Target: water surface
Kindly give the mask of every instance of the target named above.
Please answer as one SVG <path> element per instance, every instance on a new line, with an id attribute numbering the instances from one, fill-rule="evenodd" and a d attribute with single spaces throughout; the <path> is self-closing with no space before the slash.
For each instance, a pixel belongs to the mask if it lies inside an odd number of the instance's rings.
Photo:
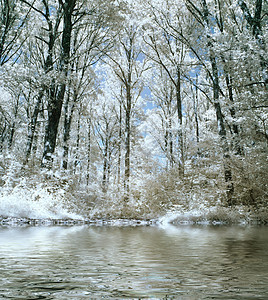
<path id="1" fill-rule="evenodd" d="M 0 299 L 89 299 L 93 298 L 120 299 L 150 298 L 163 299 L 268 299 L 268 227 L 238 227 L 212 226 L 204 227 L 168 226 L 164 228 L 154 226 L 148 227 L 118 227 L 75 226 L 71 227 L 0 227 Z"/>

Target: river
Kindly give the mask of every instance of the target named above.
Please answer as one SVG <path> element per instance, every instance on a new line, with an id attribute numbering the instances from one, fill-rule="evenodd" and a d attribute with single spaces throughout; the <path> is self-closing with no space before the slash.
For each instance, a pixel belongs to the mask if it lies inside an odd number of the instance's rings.
<path id="1" fill-rule="evenodd" d="M 268 227 L 232 226 L 176 226 L 168 225 L 164 227 L 158 226 L 121 227 L 111 226 L 78 226 L 66 227 L 62 226 L 16 227 L 0 227 L 0 299 L 151 299 L 268 299 Z"/>

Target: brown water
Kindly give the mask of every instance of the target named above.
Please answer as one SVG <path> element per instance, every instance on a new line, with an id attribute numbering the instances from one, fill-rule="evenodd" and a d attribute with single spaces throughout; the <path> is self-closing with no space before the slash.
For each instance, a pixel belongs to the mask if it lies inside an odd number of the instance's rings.
<path id="1" fill-rule="evenodd" d="M 157 227 L 105 227 L 75 226 L 73 227 L 40 227 L 8 228 L 0 227 L 0 299 L 133 299 L 137 298 L 154 299 L 268 299 L 268 227 L 204 227 L 169 226 L 165 228 Z"/>

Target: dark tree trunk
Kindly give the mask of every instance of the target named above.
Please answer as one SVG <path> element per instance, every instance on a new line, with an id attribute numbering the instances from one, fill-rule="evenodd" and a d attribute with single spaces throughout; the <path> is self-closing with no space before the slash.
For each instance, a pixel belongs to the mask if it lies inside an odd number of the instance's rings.
<path id="1" fill-rule="evenodd" d="M 263 1 L 261 0 L 256 0 L 255 5 L 255 7 L 254 16 L 252 16 L 249 9 L 246 4 L 243 0 L 239 0 L 238 3 L 243 13 L 248 25 L 249 29 L 251 29 L 253 37 L 255 38 L 261 50 L 259 54 L 260 60 L 260 64 L 262 72 L 262 75 L 265 83 L 267 86 L 268 80 L 268 63 L 266 57 L 265 59 L 266 49 L 266 43 L 265 38 L 262 31 L 262 7 Z"/>
<path id="2" fill-rule="evenodd" d="M 216 115 L 217 119 L 219 136 L 220 136 L 221 146 L 223 150 L 224 162 L 223 161 L 224 167 L 224 173 L 225 181 L 227 184 L 227 192 L 226 190 L 228 206 L 234 204 L 233 196 L 234 192 L 234 188 L 232 180 L 232 173 L 231 168 L 229 162 L 230 158 L 229 151 L 229 147 L 226 136 L 226 131 L 224 123 L 224 118 L 222 113 L 221 106 L 219 100 L 219 94 L 220 90 L 219 81 L 218 69 L 216 60 L 211 44 L 210 47 L 210 59 L 212 68 L 213 80 L 213 98 Z"/>
<path id="3" fill-rule="evenodd" d="M 239 137 L 239 128 L 237 124 L 235 123 L 236 115 L 235 109 L 233 105 L 234 105 L 234 101 L 232 83 L 232 77 L 228 74 L 226 72 L 225 78 L 226 84 L 227 86 L 229 99 L 231 104 L 230 113 L 234 121 L 234 123 L 232 126 L 232 131 L 234 138 L 234 145 L 235 153 L 238 155 L 242 155 L 243 153 L 243 151 L 240 144 Z"/>
<path id="4" fill-rule="evenodd" d="M 197 109 L 198 111 L 198 77 L 196 74 L 196 84 L 195 95 L 193 97 L 194 102 L 193 104 L 194 108 L 194 112 L 196 132 L 196 138 L 198 149 L 197 153 L 198 155 L 200 154 L 199 143 L 200 138 L 199 131 L 199 127 L 198 114 Z"/>
<path id="5" fill-rule="evenodd" d="M 218 126 L 218 132 L 220 137 L 221 147 L 223 151 L 223 155 L 224 161 L 223 160 L 224 173 L 225 181 L 227 185 L 226 196 L 227 194 L 227 202 L 229 206 L 234 204 L 233 196 L 234 192 L 234 186 L 232 180 L 232 172 L 231 167 L 229 162 L 230 160 L 229 147 L 226 135 L 226 131 L 224 122 L 224 118 L 222 112 L 220 102 L 220 96 L 219 98 L 220 93 L 219 74 L 216 57 L 213 48 L 213 43 L 211 38 L 209 34 L 207 36 L 208 41 L 207 46 L 208 47 L 210 63 L 211 63 L 213 83 L 213 100 Z M 207 5 L 206 0 L 202 0 L 202 4 L 203 8 L 202 17 L 205 23 L 205 27 L 208 33 L 210 24 L 209 19 L 209 11 Z"/>
<path id="6" fill-rule="evenodd" d="M 45 132 L 44 147 L 42 166 L 51 169 L 53 161 L 53 156 L 55 149 L 59 123 L 61 115 L 62 107 L 65 94 L 66 86 L 66 79 L 68 71 L 69 60 L 72 28 L 72 15 L 75 5 L 76 0 L 68 0 L 63 5 L 63 20 L 62 47 L 61 51 L 60 64 L 59 71 L 64 75 L 64 79 L 62 79 L 62 83 L 50 88 L 48 108 L 48 119 L 46 128 Z"/>
<path id="7" fill-rule="evenodd" d="M 183 136 L 183 130 L 182 126 L 183 126 L 182 106 L 181 87 L 181 74 L 179 66 L 177 69 L 177 74 L 176 91 L 177 111 L 178 116 L 179 130 L 178 135 L 179 141 L 180 161 L 179 160 L 180 172 L 183 177 L 184 171 L 184 149 Z"/>
<path id="8" fill-rule="evenodd" d="M 50 91 L 50 96 L 48 108 L 48 119 L 45 131 L 44 148 L 42 164 L 42 167 L 45 167 L 49 169 L 53 166 L 52 165 L 53 160 L 52 156 L 55 150 L 56 145 L 56 141 L 58 129 L 59 122 L 61 114 L 62 102 L 60 98 L 55 96 L 54 98 L 55 93 L 52 88 Z"/>
<path id="9" fill-rule="evenodd" d="M 31 120 L 30 125 L 26 150 L 25 164 L 27 164 L 29 158 L 32 150 L 35 133 L 36 129 L 37 121 L 40 109 L 40 105 L 42 101 L 45 91 L 47 91 L 47 95 L 51 95 L 52 97 L 54 87 L 47 88 L 44 84 L 42 87 L 38 95 L 38 97 Z M 48 46 L 48 52 L 44 65 L 44 70 L 47 75 L 53 68 L 53 51 L 56 39 L 56 35 L 58 28 L 60 18 L 58 14 L 54 29 L 50 18 L 50 14 L 48 5 L 44 2 L 46 9 L 46 14 L 45 14 L 48 26 L 49 37 Z"/>
<path id="10" fill-rule="evenodd" d="M 170 166 L 172 169 L 174 161 L 173 154 L 173 138 L 172 129 L 171 118 L 170 116 L 169 123 L 168 135 L 169 143 L 169 152 Z"/>
<path id="11" fill-rule="evenodd" d="M 128 64 L 127 79 L 125 83 L 126 93 L 126 97 L 125 118 L 125 165 L 124 189 L 125 193 L 124 200 L 127 201 L 129 200 L 130 186 L 130 151 L 131 147 L 130 146 L 131 126 L 130 122 L 131 122 L 132 97 L 131 95 L 132 73 L 132 39 L 130 39 L 130 46 L 129 50 L 126 51 L 127 59 Z"/>

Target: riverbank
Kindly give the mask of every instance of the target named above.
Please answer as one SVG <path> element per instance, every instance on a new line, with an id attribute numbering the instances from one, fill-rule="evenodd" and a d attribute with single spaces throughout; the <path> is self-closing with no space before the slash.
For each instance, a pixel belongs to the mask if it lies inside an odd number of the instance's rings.
<path id="1" fill-rule="evenodd" d="M 40 184 L 29 188 L 27 185 L 10 188 L 2 188 L 0 191 L 0 225 L 7 226 L 21 226 L 25 225 L 34 226 L 64 226 L 79 225 L 114 226 L 144 226 L 160 224 L 189 225 L 230 225 L 234 224 L 243 225 L 268 225 L 268 207 L 263 204 L 255 205 L 238 205 L 230 207 L 222 205 L 220 201 L 214 201 L 214 203 L 201 196 L 197 200 L 194 196 L 184 201 L 179 201 L 184 204 L 174 204 L 176 200 L 157 203 L 143 199 L 137 200 L 133 199 L 127 203 L 119 199 L 115 200 L 104 197 L 94 199 L 85 193 L 80 195 L 78 192 L 72 194 L 59 187 L 50 188 Z"/>
<path id="2" fill-rule="evenodd" d="M 268 225 L 268 209 L 263 208 L 259 209 L 248 207 L 240 207 L 231 208 L 227 207 L 213 207 L 205 210 L 182 212 L 171 210 L 164 215 L 153 219 L 114 219 L 100 218 L 94 219 L 86 217 L 73 219 L 71 218 L 32 218 L 22 217 L 0 216 L 0 226 L 72 226 L 79 225 L 102 226 L 143 226 L 166 225 L 170 224 L 178 226 L 189 225 L 220 226 L 218 225 Z"/>

